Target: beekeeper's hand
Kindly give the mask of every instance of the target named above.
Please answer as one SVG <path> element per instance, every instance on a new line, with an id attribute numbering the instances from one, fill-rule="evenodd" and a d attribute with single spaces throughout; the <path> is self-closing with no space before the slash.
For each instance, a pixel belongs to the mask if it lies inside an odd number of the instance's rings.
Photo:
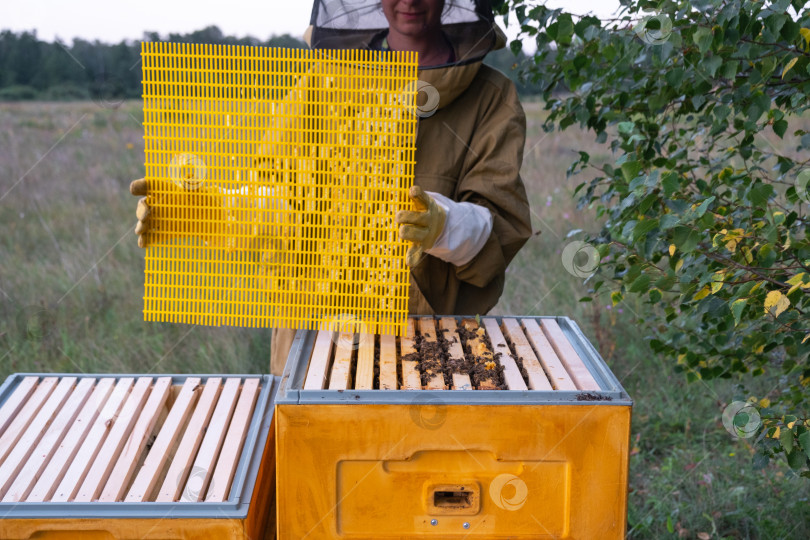
<path id="1" fill-rule="evenodd" d="M 148 189 L 148 185 L 144 177 L 131 182 L 130 187 L 130 193 L 135 196 L 141 196 L 142 198 L 138 200 L 136 211 L 137 222 L 135 228 L 135 233 L 138 237 L 138 246 L 142 248 L 146 248 L 145 234 L 149 227 L 149 217 L 151 213 L 147 200 Z"/>
<path id="2" fill-rule="evenodd" d="M 399 233 L 401 239 L 413 242 L 406 255 L 406 263 L 412 267 L 420 263 L 424 252 L 457 266 L 465 265 L 475 257 L 486 243 L 493 229 L 493 218 L 491 212 L 486 207 L 470 202 L 456 202 L 441 194 L 423 191 L 419 186 L 413 186 L 409 192 L 416 211 L 398 211 L 395 220 L 400 226 Z"/>
<path id="3" fill-rule="evenodd" d="M 164 243 L 180 235 L 195 235 L 210 245 L 220 245 L 225 239 L 226 234 L 223 229 L 226 222 L 222 194 L 214 187 L 199 186 L 187 189 L 182 188 L 168 181 L 160 185 L 160 189 L 150 194 L 146 179 L 137 179 L 130 184 L 130 194 L 143 197 L 137 203 L 136 211 L 137 223 L 134 231 L 138 236 L 138 244 L 142 249 L 147 246 L 146 233 L 152 231 L 149 236 L 152 243 Z"/>
<path id="4" fill-rule="evenodd" d="M 409 195 L 414 205 L 415 211 L 402 210 L 397 213 L 395 220 L 399 227 L 399 235 L 401 239 L 412 242 L 406 254 L 406 263 L 410 266 L 416 266 L 421 260 L 423 251 L 431 248 L 444 229 L 446 218 L 446 211 L 436 203 L 435 199 L 425 192 L 418 186 L 411 186 Z"/>

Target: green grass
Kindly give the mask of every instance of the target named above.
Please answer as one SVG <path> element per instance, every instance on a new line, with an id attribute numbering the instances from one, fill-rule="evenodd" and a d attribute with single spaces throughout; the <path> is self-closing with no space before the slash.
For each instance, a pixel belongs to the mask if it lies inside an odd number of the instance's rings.
<path id="1" fill-rule="evenodd" d="M 0 105 L 0 337 L 0 377 L 22 371 L 69 372 L 237 373 L 269 371 L 270 330 L 201 327 L 143 322 L 142 308 L 144 260 L 133 235 L 135 199 L 128 194 L 128 183 L 144 173 L 140 102 L 127 102 L 119 109 L 104 109 L 89 103 L 21 103 Z M 506 291 L 495 313 L 522 315 L 559 314 L 574 317 L 596 346 L 634 400 L 628 536 L 635 539 L 690 538 L 772 539 L 810 537 L 810 482 L 795 478 L 781 460 L 760 471 L 751 469 L 752 442 L 733 440 L 719 421 L 725 405 L 741 396 L 734 380 L 687 384 L 669 363 L 652 355 L 636 321 L 652 316 L 644 305 L 631 301 L 610 310 L 604 297 L 585 304 L 577 301 L 587 294 L 587 285 L 566 270 L 561 257 L 571 229 L 595 230 L 594 214 L 577 210 L 571 194 L 582 178 L 566 179 L 565 171 L 579 149 L 587 150 L 595 160 L 609 158 L 608 148 L 594 144 L 589 134 L 572 129 L 562 133 L 542 133 L 540 105 L 527 103 L 528 137 L 523 173 L 533 211 L 534 235 L 508 270 Z M 755 384 L 766 392 L 779 382 L 762 378 Z"/>

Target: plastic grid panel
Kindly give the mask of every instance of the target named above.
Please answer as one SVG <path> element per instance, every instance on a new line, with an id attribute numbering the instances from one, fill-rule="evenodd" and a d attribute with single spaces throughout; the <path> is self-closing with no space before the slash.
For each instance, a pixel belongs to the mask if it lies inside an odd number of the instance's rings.
<path id="1" fill-rule="evenodd" d="M 417 58 L 415 53 L 350 50 L 331 51 L 164 43 L 142 43 L 146 168 L 151 214 L 147 239 L 144 320 L 212 325 L 343 330 L 402 335 L 406 322 L 409 278 L 405 261 L 406 243 L 399 240 L 393 215 L 410 205 L 407 194 L 413 180 L 415 159 Z"/>

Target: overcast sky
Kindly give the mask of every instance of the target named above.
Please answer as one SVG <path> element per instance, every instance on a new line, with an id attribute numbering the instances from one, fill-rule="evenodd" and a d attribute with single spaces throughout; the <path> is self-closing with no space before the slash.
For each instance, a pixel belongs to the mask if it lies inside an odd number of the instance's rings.
<path id="1" fill-rule="evenodd" d="M 16 31 L 35 30 L 41 40 L 52 41 L 56 38 L 69 43 L 75 37 L 112 43 L 126 40 L 140 40 L 145 31 L 156 31 L 163 36 L 171 32 L 184 33 L 216 24 L 225 34 L 240 37 L 247 35 L 265 39 L 272 35 L 288 33 L 300 38 L 308 24 L 312 4 L 311 0 L 230 0 L 224 1 L 198 0 L 148 0 L 111 2 L 107 0 L 0 0 L 0 29 L 8 29 Z M 565 7 L 573 13 L 582 14 L 590 12 L 601 17 L 607 17 L 617 9 L 619 0 L 548 0 L 547 4 L 552 7 Z"/>

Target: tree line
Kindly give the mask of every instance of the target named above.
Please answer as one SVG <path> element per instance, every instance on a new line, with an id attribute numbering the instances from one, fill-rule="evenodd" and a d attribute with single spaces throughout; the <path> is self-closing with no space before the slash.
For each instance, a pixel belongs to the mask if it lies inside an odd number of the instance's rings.
<path id="1" fill-rule="evenodd" d="M 38 39 L 35 31 L 18 33 L 5 29 L 0 34 L 0 101 L 33 100 L 81 100 L 85 99 L 106 100 L 137 99 L 141 97 L 140 43 L 136 41 L 124 41 L 114 44 L 76 39 L 70 44 L 59 42 L 46 42 Z M 301 48 L 306 47 L 303 41 L 289 35 L 273 36 L 266 40 L 249 37 L 238 38 L 224 35 L 218 27 L 211 26 L 187 34 L 171 33 L 166 37 L 154 32 L 145 32 L 143 40 L 150 41 Z M 516 82 L 519 90 L 523 95 L 539 93 L 539 89 L 518 80 L 517 65 L 526 58 L 521 54 L 517 57 L 507 50 L 501 50 L 489 55 L 486 62 L 501 70 Z"/>

